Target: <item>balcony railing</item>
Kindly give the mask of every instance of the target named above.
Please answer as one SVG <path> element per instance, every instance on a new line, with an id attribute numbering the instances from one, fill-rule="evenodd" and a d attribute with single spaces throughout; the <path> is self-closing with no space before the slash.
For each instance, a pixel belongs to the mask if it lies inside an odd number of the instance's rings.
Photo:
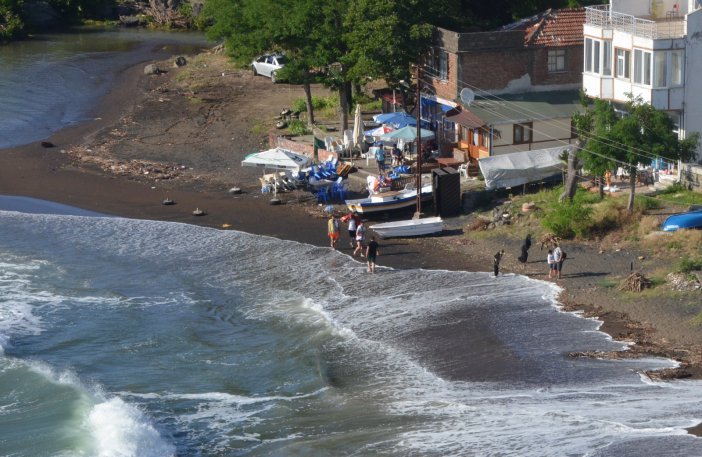
<path id="1" fill-rule="evenodd" d="M 597 6 L 586 7 L 586 24 L 605 29 L 610 29 L 625 32 L 639 37 L 653 39 L 663 39 L 680 38 L 685 36 L 685 29 L 686 21 L 676 15 L 668 15 L 664 21 L 655 21 L 639 18 L 632 15 L 616 12 L 612 12 L 609 5 L 601 5 Z"/>

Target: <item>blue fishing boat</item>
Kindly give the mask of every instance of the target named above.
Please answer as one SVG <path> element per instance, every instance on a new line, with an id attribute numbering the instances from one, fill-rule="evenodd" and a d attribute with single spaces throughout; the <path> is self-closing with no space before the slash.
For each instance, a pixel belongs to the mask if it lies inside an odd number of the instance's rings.
<path id="1" fill-rule="evenodd" d="M 663 231 L 675 231 L 679 229 L 702 229 L 702 210 L 697 210 L 684 213 L 675 214 L 668 217 L 664 222 L 662 226 Z"/>

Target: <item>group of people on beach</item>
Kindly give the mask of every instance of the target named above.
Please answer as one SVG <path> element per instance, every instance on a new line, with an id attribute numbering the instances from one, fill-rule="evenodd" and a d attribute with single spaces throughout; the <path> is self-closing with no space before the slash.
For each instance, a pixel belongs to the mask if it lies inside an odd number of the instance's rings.
<path id="1" fill-rule="evenodd" d="M 561 274 L 564 262 L 567 256 L 566 253 L 559 244 L 555 244 L 554 248 L 548 250 L 547 258 L 548 270 L 548 279 L 561 279 Z M 521 247 L 521 253 L 518 259 L 522 264 L 527 264 L 528 252 L 532 244 L 531 235 L 527 235 Z M 504 248 L 495 254 L 493 265 L 494 276 L 498 276 L 500 267 L 500 263 L 504 255 Z"/>
<path id="2" fill-rule="evenodd" d="M 337 249 L 337 245 L 340 237 L 340 221 L 348 224 L 349 244 L 353 250 L 352 254 L 355 258 L 356 254 L 366 258 L 368 272 L 373 273 L 375 269 L 376 258 L 379 253 L 379 246 L 374 236 L 372 236 L 369 243 L 365 245 L 367 230 L 357 211 L 353 211 L 340 218 L 334 213 L 327 222 L 328 235 L 332 249 Z"/>

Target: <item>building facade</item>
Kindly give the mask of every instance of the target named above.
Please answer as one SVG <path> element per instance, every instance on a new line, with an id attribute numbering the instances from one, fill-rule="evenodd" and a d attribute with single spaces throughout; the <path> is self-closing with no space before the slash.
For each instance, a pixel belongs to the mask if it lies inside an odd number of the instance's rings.
<path id="1" fill-rule="evenodd" d="M 612 101 L 616 103 L 625 103 L 632 97 L 641 99 L 656 108 L 667 112 L 678 126 L 680 138 L 684 138 L 688 132 L 702 131 L 702 80 L 699 76 L 702 72 L 702 3 L 698 0 L 610 0 L 609 5 L 586 7 L 586 20 L 584 28 L 583 59 L 583 88 L 588 96 Z"/>
<path id="2" fill-rule="evenodd" d="M 570 114 L 559 111 L 557 119 L 553 119 L 554 126 L 548 126 L 550 119 L 527 113 L 511 113 L 503 119 L 497 119 L 487 107 L 499 108 L 508 103 L 507 98 L 518 100 L 527 98 L 529 104 L 539 104 L 540 94 L 545 104 L 554 98 L 554 93 L 577 92 L 582 84 L 583 38 L 584 8 L 551 10 L 490 32 L 459 33 L 444 29 L 437 29 L 435 43 L 427 63 L 428 71 L 422 83 L 436 98 L 461 102 L 461 112 L 449 111 L 443 119 L 445 132 L 453 132 L 453 147 L 469 156 L 472 160 L 500 153 L 536 149 L 538 143 L 547 141 L 542 133 L 557 135 L 552 140 L 568 144 L 571 140 L 569 121 Z M 498 109 L 497 114 L 510 110 Z"/>

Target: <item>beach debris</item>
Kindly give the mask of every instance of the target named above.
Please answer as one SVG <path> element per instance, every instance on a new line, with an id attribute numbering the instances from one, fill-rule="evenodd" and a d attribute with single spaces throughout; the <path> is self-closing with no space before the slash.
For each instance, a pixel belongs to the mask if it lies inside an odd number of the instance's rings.
<path id="1" fill-rule="evenodd" d="M 187 61 L 185 57 L 183 56 L 178 56 L 174 61 L 174 66 L 177 67 L 182 67 L 186 65 L 187 63 Z"/>
<path id="2" fill-rule="evenodd" d="M 242 193 L 242 189 L 238 187 L 233 187 L 228 190 L 229 195 L 230 194 L 238 194 Z"/>
<path id="3" fill-rule="evenodd" d="M 541 250 L 545 247 L 550 248 L 560 244 L 560 238 L 551 232 L 546 232 L 548 233 L 543 234 L 539 240 Z"/>
<path id="4" fill-rule="evenodd" d="M 206 212 L 203 210 L 198 209 L 200 208 L 195 208 L 197 209 L 192 212 L 193 216 L 202 216 L 206 215 Z"/>
<path id="5" fill-rule="evenodd" d="M 695 276 L 683 273 L 670 273 L 666 276 L 666 280 L 670 286 L 674 290 L 683 291 L 698 290 L 702 288 L 702 286 L 699 281 Z"/>
<path id="6" fill-rule="evenodd" d="M 231 228 L 232 226 L 231 224 L 225 223 L 220 226 L 224 229 Z"/>
<path id="7" fill-rule="evenodd" d="M 652 282 L 642 274 L 639 272 L 634 272 L 628 276 L 625 280 L 620 283 L 619 290 L 623 291 L 640 292 L 644 289 L 652 287 Z"/>
<path id="8" fill-rule="evenodd" d="M 165 198 L 162 202 L 162 205 L 174 205 L 175 203 L 175 201 L 169 198 Z"/>
<path id="9" fill-rule="evenodd" d="M 52 148 L 56 146 L 51 142 L 47 141 L 41 141 L 41 146 L 47 148 Z"/>

